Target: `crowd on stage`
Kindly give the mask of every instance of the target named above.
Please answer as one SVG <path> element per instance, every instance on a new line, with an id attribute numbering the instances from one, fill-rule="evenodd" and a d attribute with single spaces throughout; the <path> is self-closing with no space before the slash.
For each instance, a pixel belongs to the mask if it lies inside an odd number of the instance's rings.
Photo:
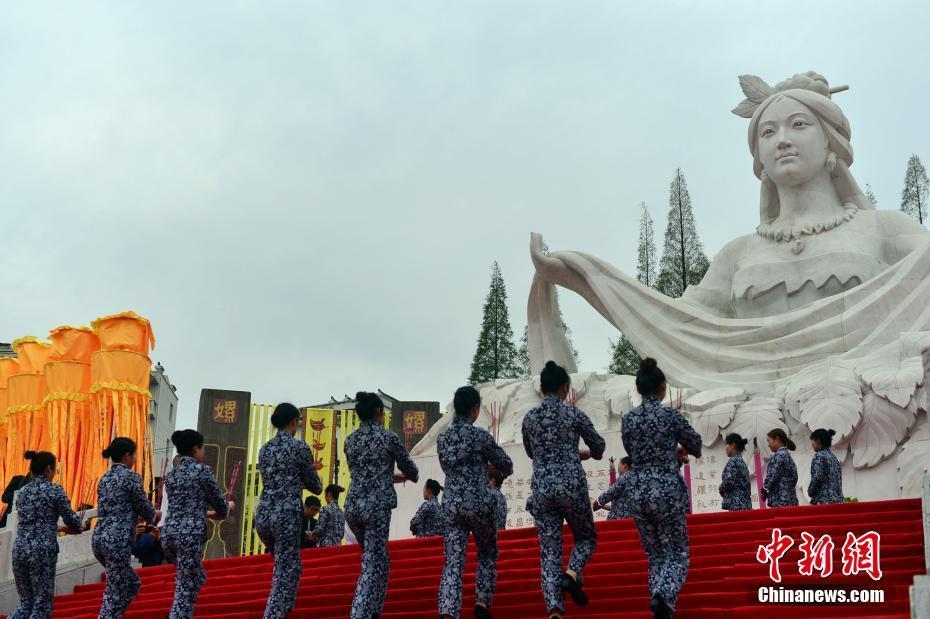
<path id="1" fill-rule="evenodd" d="M 621 459 L 616 481 L 591 504 L 582 460 L 602 458 L 607 444 L 584 412 L 566 401 L 571 386 L 568 372 L 549 361 L 539 376 L 544 400 L 527 414 L 522 425 L 522 443 L 534 466 L 527 510 L 533 515 L 539 543 L 542 593 L 548 618 L 562 618 L 568 596 L 577 607 L 589 604 L 582 575 L 598 544 L 593 510 L 609 508 L 609 519 L 633 518 L 649 563 L 650 610 L 656 618 L 672 617 L 690 565 L 686 515 L 690 510 L 689 496 L 680 469 L 689 456 L 701 456 L 702 438 L 679 411 L 663 402 L 668 384 L 654 359 L 644 359 L 635 380 L 643 402 L 622 417 L 622 443 L 627 455 Z M 390 569 L 388 541 L 392 511 L 398 505 L 394 484 L 419 479 L 419 471 L 398 436 L 384 427 L 384 406 L 376 393 L 357 393 L 358 429 L 345 438 L 345 453 L 351 476 L 344 511 L 337 502 L 344 489 L 334 483 L 323 489 L 309 445 L 295 438 L 301 412 L 289 402 L 277 406 L 270 420 L 278 433 L 260 449 L 258 462 L 263 486 L 255 516 L 256 531 L 275 561 L 264 619 L 282 619 L 294 608 L 302 569 L 301 549 L 340 545 L 346 535 L 361 546 L 361 569 L 350 611 L 350 619 L 376 619 L 382 614 Z M 121 618 L 139 590 L 140 580 L 130 562 L 143 536 L 160 526 L 159 548 L 176 567 L 175 592 L 169 619 L 190 619 L 206 576 L 201 560 L 208 519 L 223 519 L 236 507 L 220 489 L 212 470 L 204 464 L 203 436 L 194 430 L 179 430 L 171 436 L 178 455 L 163 483 L 167 509 L 156 510 L 144 491 L 141 477 L 133 471 L 138 446 L 129 438 L 115 437 L 102 455 L 113 463 L 98 485 L 98 521 L 93 530 L 92 549 L 107 575 L 99 619 Z M 423 503 L 409 524 L 414 536 L 443 536 L 445 559 L 436 602 L 441 619 L 459 619 L 462 609 L 462 585 L 468 539 L 473 536 L 477 550 L 474 617 L 490 618 L 496 583 L 499 532 L 506 524 L 507 505 L 499 487 L 513 471 L 513 462 L 488 431 L 475 426 L 481 406 L 479 391 L 467 385 L 454 392 L 452 423 L 438 436 L 437 449 L 446 487 L 431 479 L 424 483 Z M 49 452 L 26 452 L 31 474 L 2 496 L 9 503 L 14 489 L 18 524 L 12 559 L 20 604 L 9 619 L 48 619 L 52 615 L 59 532 L 76 534 L 88 529 L 83 517 L 73 511 L 62 487 L 54 483 L 57 457 Z M 790 452 L 796 447 L 782 429 L 767 433 L 771 457 L 760 494 L 770 508 L 797 505 L 797 468 Z M 818 429 L 810 436 L 814 451 L 808 493 L 812 504 L 844 502 L 840 463 L 830 450 L 834 430 Z M 736 433 L 725 436 L 727 459 L 719 489 L 724 510 L 751 510 L 750 475 L 742 455 L 748 441 Z M 563 523 L 571 528 L 574 544 L 563 572 Z M 325 496 L 325 506 L 316 496 L 300 499 L 304 491 Z"/>

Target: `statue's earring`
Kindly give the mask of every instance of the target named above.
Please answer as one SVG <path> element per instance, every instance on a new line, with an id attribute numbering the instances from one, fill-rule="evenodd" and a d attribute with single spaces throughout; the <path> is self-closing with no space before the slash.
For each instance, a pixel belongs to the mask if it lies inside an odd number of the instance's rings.
<path id="1" fill-rule="evenodd" d="M 831 174 L 835 170 L 837 158 L 834 152 L 830 151 L 827 157 L 826 162 L 826 166 Z"/>

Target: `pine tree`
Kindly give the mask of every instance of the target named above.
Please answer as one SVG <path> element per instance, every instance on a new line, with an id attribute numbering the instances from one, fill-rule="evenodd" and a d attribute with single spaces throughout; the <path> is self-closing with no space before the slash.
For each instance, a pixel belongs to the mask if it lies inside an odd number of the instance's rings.
<path id="1" fill-rule="evenodd" d="M 908 161 L 901 201 L 901 211 L 915 218 L 922 224 L 927 219 L 928 203 L 930 199 L 930 182 L 925 169 L 917 155 L 913 154 Z"/>
<path id="2" fill-rule="evenodd" d="M 657 269 L 656 249 L 654 239 L 654 225 L 645 203 L 641 203 L 642 212 L 640 222 L 640 229 L 638 254 L 638 272 L 637 279 L 643 284 L 648 287 L 654 287 L 656 284 L 656 267 Z"/>
<path id="3" fill-rule="evenodd" d="M 492 269 L 490 288 L 483 309 L 483 322 L 475 354 L 472 362 L 469 383 L 474 385 L 492 381 L 499 378 L 517 378 L 521 374 L 517 362 L 517 352 L 513 339 L 513 333 L 510 323 L 506 289 L 499 265 L 495 260 Z"/>
<path id="4" fill-rule="evenodd" d="M 874 193 L 871 188 L 870 184 L 866 184 L 866 190 L 865 194 L 873 206 L 877 206 L 877 199 Z"/>
<path id="5" fill-rule="evenodd" d="M 680 297 L 688 286 L 699 283 L 710 265 L 697 234 L 690 197 L 682 170 L 678 167 L 670 185 L 668 222 L 665 237 L 664 251 L 659 265 L 660 271 L 656 286 L 659 291 L 671 297 Z"/>
<path id="6" fill-rule="evenodd" d="M 615 374 L 626 375 L 634 375 L 638 372 L 641 358 L 631 343 L 622 333 L 616 342 L 610 341 L 611 351 L 611 362 L 608 367 L 608 371 Z"/>
<path id="7" fill-rule="evenodd" d="M 645 203 L 641 203 L 642 212 L 640 220 L 639 250 L 637 279 L 645 286 L 655 288 L 657 284 L 656 269 L 656 251 L 654 239 L 654 225 Z M 617 374 L 635 375 L 638 370 L 641 357 L 626 336 L 621 333 L 619 339 L 615 342 L 610 339 L 611 361 L 607 371 Z"/>

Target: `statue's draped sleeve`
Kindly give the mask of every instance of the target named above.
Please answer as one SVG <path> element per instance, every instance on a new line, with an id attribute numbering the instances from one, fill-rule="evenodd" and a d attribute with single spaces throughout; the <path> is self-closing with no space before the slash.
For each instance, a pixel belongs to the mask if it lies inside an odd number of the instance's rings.
<path id="1" fill-rule="evenodd" d="M 731 318 L 719 316 L 694 296 L 675 300 L 645 286 L 598 258 L 578 252 L 554 252 L 551 257 L 565 264 L 556 283 L 580 294 L 630 340 L 640 355 L 655 357 L 674 385 L 702 390 L 739 384 L 751 392 L 768 392 L 773 382 L 792 376 L 806 366 L 834 355 L 844 355 L 854 358 L 897 339 L 902 332 L 930 330 L 930 242 L 925 239 L 904 259 L 854 288 L 781 315 L 756 318 Z M 532 370 L 536 373 L 549 358 L 571 369 L 574 365 L 561 322 L 553 284 L 540 280 L 537 274 L 528 302 L 528 347 Z M 888 299 L 901 300 L 892 308 L 887 307 Z M 716 292 L 716 286 L 708 286 L 707 291 Z"/>

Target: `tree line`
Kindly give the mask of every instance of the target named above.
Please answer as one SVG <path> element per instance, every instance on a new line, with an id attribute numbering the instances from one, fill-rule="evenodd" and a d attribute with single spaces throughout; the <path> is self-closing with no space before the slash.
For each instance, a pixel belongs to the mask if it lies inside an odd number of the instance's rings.
<path id="1" fill-rule="evenodd" d="M 658 257 L 654 236 L 654 222 L 645 203 L 641 203 L 637 265 L 637 278 L 640 283 L 673 298 L 681 297 L 689 286 L 700 283 L 710 264 L 697 232 L 692 203 L 683 171 L 677 167 L 669 187 L 668 212 L 662 256 Z M 530 373 L 527 346 L 527 330 L 525 326 L 519 346 L 515 343 L 508 310 L 506 288 L 499 264 L 495 261 L 492 267 L 490 287 L 484 304 L 482 325 L 470 371 L 469 383 L 478 384 L 504 378 L 529 378 Z M 899 209 L 924 225 L 930 206 L 930 180 L 918 156 L 914 153 L 908 161 Z M 618 339 L 610 341 L 610 372 L 618 374 L 635 374 L 639 367 L 640 356 L 626 336 L 620 332 Z M 571 331 L 563 319 L 562 324 L 577 364 L 579 356 L 571 340 Z M 870 186 L 866 185 L 866 196 L 876 206 L 878 202 Z"/>

